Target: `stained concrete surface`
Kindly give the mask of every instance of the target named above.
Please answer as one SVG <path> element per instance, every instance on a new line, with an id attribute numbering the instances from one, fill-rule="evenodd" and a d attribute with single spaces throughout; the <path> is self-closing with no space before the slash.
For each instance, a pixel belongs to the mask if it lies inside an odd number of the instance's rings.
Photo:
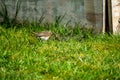
<path id="1" fill-rule="evenodd" d="M 53 22 L 55 21 L 55 17 L 58 16 L 64 16 L 63 21 L 62 19 L 62 24 L 65 24 L 69 22 L 69 25 L 75 25 L 75 23 L 79 23 L 78 22 L 82 24 L 83 25 L 87 24 L 87 26 L 91 26 L 93 25 L 97 27 L 99 32 L 100 30 L 101 32 L 103 24 L 102 26 L 103 19 L 102 18 L 103 12 L 102 8 L 103 10 L 102 3 L 103 3 L 102 0 L 22 0 L 21 7 L 18 15 L 18 19 L 22 21 L 22 20 L 26 20 L 27 19 L 31 21 L 38 21 L 42 15 L 45 16 L 45 17 L 44 21 L 47 22 Z M 17 0 L 6 0 L 5 2 L 8 8 L 9 14 L 9 16 L 13 17 L 15 13 L 16 3 Z M 90 4 L 89 1 L 93 1 L 92 3 L 94 4 Z M 93 9 L 93 12 L 89 11 L 91 8 L 91 10 Z M 93 7 L 92 9 L 91 7 L 92 5 Z M 95 17 L 92 17 L 93 16 Z M 90 18 L 92 19 L 89 19 Z M 91 21 L 92 20 L 94 21 Z"/>

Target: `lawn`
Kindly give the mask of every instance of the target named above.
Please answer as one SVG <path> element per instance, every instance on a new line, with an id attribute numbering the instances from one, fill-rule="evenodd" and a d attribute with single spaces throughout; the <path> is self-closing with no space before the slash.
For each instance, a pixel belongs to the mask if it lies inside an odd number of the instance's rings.
<path id="1" fill-rule="evenodd" d="M 2 26 L 0 26 L 0 80 L 119 80 L 120 78 L 120 36 L 118 35 L 99 34 L 99 35 L 92 36 L 88 34 L 87 33 L 85 37 L 80 37 L 81 35 L 79 31 L 77 30 L 76 32 L 72 30 L 71 31 L 75 33 L 71 36 L 69 36 L 70 33 L 70 28 L 68 33 L 67 35 L 66 29 L 57 29 L 55 28 L 50 30 L 59 35 L 58 36 L 56 40 L 53 36 L 47 41 L 39 40 L 32 35 L 31 31 L 35 31 L 35 32 L 44 30 L 43 28 L 37 27 L 29 27 L 13 28 L 9 28 L 7 29 Z"/>

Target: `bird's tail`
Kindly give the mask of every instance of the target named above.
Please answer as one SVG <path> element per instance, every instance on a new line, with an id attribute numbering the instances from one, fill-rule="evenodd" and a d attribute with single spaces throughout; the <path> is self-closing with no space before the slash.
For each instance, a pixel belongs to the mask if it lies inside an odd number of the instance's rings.
<path id="1" fill-rule="evenodd" d="M 37 37 L 37 33 L 35 32 L 31 32 L 33 36 Z"/>
<path id="2" fill-rule="evenodd" d="M 38 33 L 34 32 L 30 32 L 35 35 Z"/>

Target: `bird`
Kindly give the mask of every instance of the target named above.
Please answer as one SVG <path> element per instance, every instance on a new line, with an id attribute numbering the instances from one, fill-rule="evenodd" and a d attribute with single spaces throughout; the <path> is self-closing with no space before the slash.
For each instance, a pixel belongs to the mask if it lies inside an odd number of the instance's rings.
<path id="1" fill-rule="evenodd" d="M 47 40 L 52 36 L 52 32 L 50 31 L 43 31 L 36 33 L 37 32 L 32 32 L 35 36 L 35 37 L 39 38 L 43 40 Z"/>

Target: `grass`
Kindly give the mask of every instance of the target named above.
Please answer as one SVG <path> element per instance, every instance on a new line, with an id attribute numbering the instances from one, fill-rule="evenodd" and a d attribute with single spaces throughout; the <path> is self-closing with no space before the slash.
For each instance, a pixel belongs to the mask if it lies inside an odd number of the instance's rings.
<path id="1" fill-rule="evenodd" d="M 113 35 L 101 34 L 93 36 L 91 36 L 89 32 L 84 33 L 78 29 L 70 29 L 61 27 L 53 28 L 49 28 L 50 30 L 58 35 L 57 38 L 53 37 L 49 40 L 47 41 L 43 41 L 36 39 L 33 35 L 32 37 L 31 31 L 38 31 L 45 30 L 45 28 L 43 27 L 32 27 L 34 25 L 31 25 L 31 27 L 26 27 L 16 28 L 16 27 L 6 29 L 1 26 L 0 27 L 0 80 L 119 80 L 120 78 L 120 36 L 118 35 Z"/>

